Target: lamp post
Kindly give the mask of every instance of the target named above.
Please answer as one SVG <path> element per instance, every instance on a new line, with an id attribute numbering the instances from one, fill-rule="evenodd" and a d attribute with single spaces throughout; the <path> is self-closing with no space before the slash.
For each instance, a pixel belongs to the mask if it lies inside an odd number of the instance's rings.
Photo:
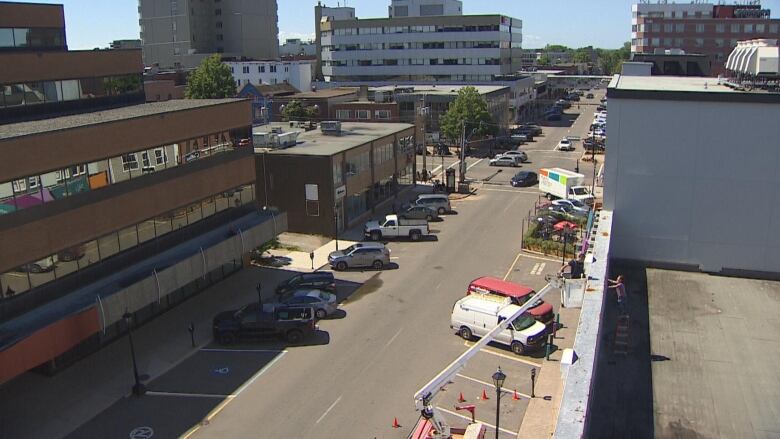
<path id="1" fill-rule="evenodd" d="M 531 371 L 531 397 L 534 398 L 535 396 L 535 384 L 536 372 L 536 368 L 532 368 Z"/>
<path id="2" fill-rule="evenodd" d="M 339 215 L 338 204 L 337 202 L 335 205 L 334 203 L 334 223 L 335 247 L 336 251 L 339 251 L 338 240 L 339 232 L 338 219 Z"/>
<path id="3" fill-rule="evenodd" d="M 133 368 L 134 378 L 135 382 L 132 388 L 132 392 L 134 396 L 139 396 L 143 395 L 146 391 L 145 386 L 141 383 L 138 371 L 133 339 L 132 334 L 132 315 L 126 311 L 123 316 L 128 329 L 128 335 L 130 347 Z"/>
<path id="4" fill-rule="evenodd" d="M 498 439 L 499 437 L 500 408 L 500 404 L 501 394 L 502 389 L 506 376 L 499 367 L 497 371 L 492 375 L 493 382 L 496 389 L 496 411 L 495 438 Z"/>

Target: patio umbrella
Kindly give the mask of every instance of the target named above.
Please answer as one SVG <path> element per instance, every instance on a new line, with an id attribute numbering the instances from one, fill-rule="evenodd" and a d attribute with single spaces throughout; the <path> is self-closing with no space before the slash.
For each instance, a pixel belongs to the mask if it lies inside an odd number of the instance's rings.
<path id="1" fill-rule="evenodd" d="M 576 224 L 569 221 L 560 221 L 553 226 L 554 230 L 559 231 L 563 231 L 566 227 L 570 230 L 578 229 Z"/>

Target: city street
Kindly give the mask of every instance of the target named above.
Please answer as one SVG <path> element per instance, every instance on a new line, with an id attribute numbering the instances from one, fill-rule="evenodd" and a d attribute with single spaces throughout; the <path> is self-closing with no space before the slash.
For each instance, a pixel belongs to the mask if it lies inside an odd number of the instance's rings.
<path id="1" fill-rule="evenodd" d="M 91 436 L 123 438 L 138 428 L 151 428 L 163 437 L 295 437 L 327 438 L 360 437 L 405 438 L 418 419 L 412 395 L 469 346 L 448 327 L 453 303 L 464 294 L 469 281 L 481 276 L 492 276 L 522 283 L 540 290 L 545 284 L 544 276 L 558 271 L 561 260 L 522 253 L 520 221 L 539 199 L 538 188 L 512 188 L 508 183 L 513 171 L 557 166 L 573 169 L 582 152 L 581 144 L 575 152 L 552 151 L 562 136 L 585 136 L 595 106 L 582 106 L 587 113 L 569 126 L 544 127 L 544 135 L 524 146 L 530 160 L 520 168 L 490 168 L 486 159 L 468 158 L 468 178 L 475 180 L 476 193 L 453 203 L 454 212 L 432 226 L 436 241 L 389 243 L 397 269 L 338 272 L 343 314 L 320 322 L 318 336 L 298 347 L 276 342 L 252 342 L 226 348 L 212 343 L 149 384 L 150 393 L 140 399 L 123 399 L 71 434 L 71 438 Z M 433 401 L 452 425 L 465 425 L 469 414 L 453 409 L 461 392 L 468 403 L 476 404 L 476 418 L 492 426 L 495 418 L 495 393 L 490 375 L 500 366 L 508 376 L 502 401 L 501 437 L 509 438 L 517 435 L 530 393 L 530 369 L 540 366 L 544 351 L 520 358 L 501 345 L 491 345 L 478 354 Z M 260 271 L 264 284 L 272 285 L 293 273 L 284 270 L 264 269 Z M 553 292 L 545 298 L 558 309 L 560 297 Z M 458 159 L 445 157 L 445 167 Z M 396 418 L 402 428 L 392 428 Z M 489 400 L 481 399 L 484 390 Z"/>

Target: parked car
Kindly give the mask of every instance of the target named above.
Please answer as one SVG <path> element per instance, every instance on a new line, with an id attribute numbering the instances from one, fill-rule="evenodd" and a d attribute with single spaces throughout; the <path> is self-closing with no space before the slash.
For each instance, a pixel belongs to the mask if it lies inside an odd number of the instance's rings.
<path id="1" fill-rule="evenodd" d="M 501 156 L 506 156 L 515 157 L 522 163 L 527 162 L 528 160 L 527 154 L 523 151 L 519 150 L 510 150 L 496 156 L 496 157 Z"/>
<path id="2" fill-rule="evenodd" d="M 590 207 L 586 204 L 582 202 L 577 200 L 561 199 L 556 199 L 551 202 L 552 205 L 566 206 L 576 211 L 582 212 L 587 215 L 590 211 Z"/>
<path id="3" fill-rule="evenodd" d="M 563 138 L 557 145 L 557 149 L 561 151 L 572 151 L 575 149 L 573 144 L 572 141 L 567 138 Z"/>
<path id="4" fill-rule="evenodd" d="M 40 273 L 47 272 L 51 271 L 55 269 L 58 261 L 56 256 L 52 256 L 54 257 L 49 257 L 33 262 L 21 265 L 15 270 L 19 272 Z"/>
<path id="5" fill-rule="evenodd" d="M 597 111 L 603 111 L 607 109 L 608 108 L 604 105 L 602 104 L 598 106 L 597 107 Z"/>
<path id="6" fill-rule="evenodd" d="M 400 218 L 407 219 L 423 219 L 429 221 L 435 220 L 439 218 L 438 212 L 426 206 L 405 204 L 401 206 L 401 208 L 398 214 Z"/>
<path id="7" fill-rule="evenodd" d="M 248 138 L 242 138 L 244 139 L 240 139 L 238 143 L 238 147 L 248 147 L 252 146 L 252 140 Z"/>
<path id="8" fill-rule="evenodd" d="M 593 99 L 594 97 L 593 93 L 588 93 L 586 96 L 587 99 Z"/>
<path id="9" fill-rule="evenodd" d="M 559 205 L 553 204 L 545 209 L 553 215 L 558 214 L 560 219 L 568 219 L 567 216 L 572 217 L 584 217 L 588 215 L 588 213 L 573 209 L 573 208 L 567 205 Z"/>
<path id="10" fill-rule="evenodd" d="M 541 127 L 535 124 L 523 124 L 525 125 L 521 125 L 519 129 L 522 131 L 522 130 L 526 130 L 530 132 L 533 136 L 537 136 L 541 135 L 543 131 Z"/>
<path id="11" fill-rule="evenodd" d="M 509 143 L 513 145 L 520 145 L 528 141 L 528 139 L 527 135 L 523 134 L 512 134 L 509 139 Z"/>
<path id="12" fill-rule="evenodd" d="M 382 239 L 388 239 L 407 237 L 413 241 L 418 241 L 424 236 L 428 236 L 430 233 L 427 220 L 416 220 L 399 218 L 397 215 L 387 215 L 382 221 L 370 221 L 365 224 L 364 229 L 364 236 L 374 241 L 378 241 Z"/>
<path id="13" fill-rule="evenodd" d="M 513 187 L 525 187 L 532 186 L 538 183 L 538 177 L 536 173 L 531 171 L 520 171 L 511 178 L 510 183 Z"/>
<path id="14" fill-rule="evenodd" d="M 277 295 L 283 295 L 297 289 L 306 288 L 311 288 L 324 290 L 329 292 L 336 293 L 336 287 L 335 278 L 332 272 L 321 271 L 317 271 L 310 273 L 302 273 L 294 276 L 282 282 L 277 286 L 275 291 Z"/>
<path id="15" fill-rule="evenodd" d="M 571 107 L 571 102 L 568 101 L 564 99 L 561 99 L 555 102 L 556 105 L 560 106 L 565 109 Z"/>
<path id="16" fill-rule="evenodd" d="M 548 121 L 560 121 L 562 118 L 561 114 L 557 114 L 555 113 L 553 114 L 547 114 L 545 115 L 545 119 Z"/>
<path id="17" fill-rule="evenodd" d="M 80 259 L 85 256 L 86 249 L 86 245 L 79 245 L 72 247 L 68 248 L 61 251 L 57 254 L 57 258 L 61 261 L 66 262 L 74 261 Z"/>
<path id="18" fill-rule="evenodd" d="M 515 157 L 499 155 L 489 161 L 489 166 L 504 166 L 515 167 L 519 166 L 519 160 Z"/>
<path id="19" fill-rule="evenodd" d="M 440 156 L 451 155 L 450 149 L 449 146 L 443 143 L 438 143 L 435 147 L 435 154 Z"/>
<path id="20" fill-rule="evenodd" d="M 278 303 L 268 304 L 275 308 L 279 307 L 300 306 L 309 307 L 313 308 L 317 319 L 322 319 L 336 312 L 338 308 L 338 302 L 336 294 L 317 289 L 298 289 L 280 298 Z"/>
<path id="21" fill-rule="evenodd" d="M 587 137 L 583 142 L 583 146 L 586 151 L 590 151 L 594 149 L 597 151 L 605 151 L 605 146 L 603 140 L 597 139 L 594 137 Z"/>
<path id="22" fill-rule="evenodd" d="M 419 194 L 414 203 L 414 204 L 428 207 L 436 211 L 440 215 L 444 214 L 451 211 L 451 206 L 448 195 L 444 194 Z"/>
<path id="23" fill-rule="evenodd" d="M 494 295 L 506 297 L 510 298 L 513 304 L 521 306 L 527 302 L 536 292 L 533 288 L 517 283 L 507 281 L 497 278 L 484 276 L 473 280 L 469 285 L 467 291 L 467 295 L 477 294 Z M 548 326 L 553 325 L 555 317 L 552 305 L 541 300 L 537 300 L 528 311 L 536 320 Z"/>
<path id="24" fill-rule="evenodd" d="M 372 267 L 376 269 L 381 269 L 390 263 L 390 250 L 382 243 L 369 242 L 353 244 L 342 251 L 335 251 L 330 253 L 328 257 L 328 261 L 331 267 L 341 271 L 351 268 L 364 267 Z"/>
<path id="25" fill-rule="evenodd" d="M 312 307 L 276 307 L 272 305 L 263 306 L 258 303 L 251 303 L 239 309 L 221 312 L 214 317 L 212 327 L 214 337 L 220 344 L 231 344 L 240 338 L 251 337 L 280 336 L 291 343 L 297 343 L 316 331 L 315 312 Z"/>

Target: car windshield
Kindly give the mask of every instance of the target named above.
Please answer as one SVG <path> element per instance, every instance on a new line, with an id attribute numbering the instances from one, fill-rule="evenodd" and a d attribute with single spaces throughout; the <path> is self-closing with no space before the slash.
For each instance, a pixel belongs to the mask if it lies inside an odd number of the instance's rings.
<path id="1" fill-rule="evenodd" d="M 588 188 L 580 187 L 578 188 L 572 188 L 572 192 L 576 195 L 588 195 L 589 193 L 587 189 Z"/>
<path id="2" fill-rule="evenodd" d="M 345 254 L 348 254 L 357 248 L 359 248 L 355 245 L 351 245 L 343 250 L 344 255 Z"/>
<path id="3" fill-rule="evenodd" d="M 519 317 L 515 319 L 512 323 L 513 328 L 518 331 L 521 331 L 530 327 L 534 324 L 534 320 L 532 316 L 524 314 Z"/>
<path id="4" fill-rule="evenodd" d="M 587 206 L 583 203 L 577 200 L 569 200 L 573 206 L 580 208 L 587 208 Z"/>

